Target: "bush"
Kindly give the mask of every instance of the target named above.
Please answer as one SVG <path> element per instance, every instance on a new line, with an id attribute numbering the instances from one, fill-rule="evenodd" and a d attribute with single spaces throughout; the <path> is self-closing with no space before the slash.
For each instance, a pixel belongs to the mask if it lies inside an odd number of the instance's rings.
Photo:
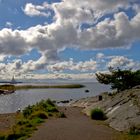
<path id="1" fill-rule="evenodd" d="M 101 109 L 97 108 L 92 110 L 91 109 L 90 115 L 91 119 L 98 120 L 103 120 L 107 119 L 106 115 L 105 114 Z"/>
<path id="2" fill-rule="evenodd" d="M 25 119 L 22 119 L 18 121 L 17 124 L 23 126 L 21 125 L 25 125 L 29 123 L 29 121 Z"/>
<path id="3" fill-rule="evenodd" d="M 129 134 L 134 135 L 139 135 L 140 133 L 140 126 L 132 126 L 131 128 L 130 126 Z"/>
<path id="4" fill-rule="evenodd" d="M 59 112 L 57 108 L 55 107 L 49 107 L 47 110 L 47 112 L 51 112 L 54 113 Z"/>
<path id="5" fill-rule="evenodd" d="M 46 119 L 48 118 L 46 113 L 42 111 L 38 111 L 34 113 L 33 113 L 30 118 L 31 119 L 35 118 Z"/>
<path id="6" fill-rule="evenodd" d="M 23 112 L 23 116 L 26 118 L 31 115 L 33 111 L 33 107 L 29 105 L 29 106 L 24 109 Z"/>
<path id="7" fill-rule="evenodd" d="M 49 100 L 43 100 L 39 102 L 34 105 L 30 105 L 23 110 L 23 111 L 18 114 L 16 123 L 12 127 L 12 132 L 9 132 L 8 134 L 0 136 L 0 140 L 24 140 L 28 138 L 34 130 L 36 130 L 38 125 L 41 123 L 43 123 L 48 117 L 49 116 L 55 117 L 59 117 L 59 112 L 57 108 L 53 103 L 52 101 L 48 99 Z M 63 116 L 63 114 L 60 115 Z"/>
<path id="8" fill-rule="evenodd" d="M 58 116 L 60 118 L 66 118 L 66 114 L 65 116 L 64 112 L 60 112 Z"/>

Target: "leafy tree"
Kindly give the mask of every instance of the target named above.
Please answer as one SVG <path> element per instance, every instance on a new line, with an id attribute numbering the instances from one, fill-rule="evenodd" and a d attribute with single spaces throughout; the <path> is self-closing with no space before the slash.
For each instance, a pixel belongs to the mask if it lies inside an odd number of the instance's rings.
<path id="1" fill-rule="evenodd" d="M 120 91 L 126 90 L 124 89 L 129 89 L 137 85 L 140 85 L 140 70 L 135 71 L 127 70 L 122 70 L 118 68 L 116 69 L 112 69 L 114 68 L 110 67 L 109 70 L 110 73 L 96 73 L 96 78 L 99 82 L 103 84 L 108 84 L 106 85 L 110 84 L 112 88 L 113 89 L 117 89 L 118 93 Z"/>

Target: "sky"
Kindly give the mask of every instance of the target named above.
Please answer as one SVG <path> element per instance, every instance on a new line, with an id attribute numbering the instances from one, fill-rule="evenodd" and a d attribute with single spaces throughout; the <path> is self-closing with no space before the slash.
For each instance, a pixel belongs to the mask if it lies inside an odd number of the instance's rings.
<path id="1" fill-rule="evenodd" d="M 78 80 L 95 80 L 95 73 L 108 71 L 108 67 L 137 70 L 140 69 L 140 0 L 88 0 L 84 1 L 78 0 L 8 0 L 0 0 L 0 79 L 10 79 L 14 76 L 18 79 L 55 79 Z"/>

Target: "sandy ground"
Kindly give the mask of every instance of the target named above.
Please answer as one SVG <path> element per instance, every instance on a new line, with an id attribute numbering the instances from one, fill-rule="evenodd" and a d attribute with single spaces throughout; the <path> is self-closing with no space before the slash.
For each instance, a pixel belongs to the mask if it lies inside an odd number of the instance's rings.
<path id="1" fill-rule="evenodd" d="M 10 129 L 13 125 L 15 123 L 16 113 L 12 113 L 8 114 L 0 114 L 0 133 L 4 132 Z"/>
<path id="2" fill-rule="evenodd" d="M 120 140 L 120 138 L 118 138 L 119 133 L 105 125 L 103 125 L 103 124 L 92 120 L 86 116 L 82 113 L 80 108 L 76 108 L 68 107 L 67 108 L 63 108 L 59 109 L 62 111 L 66 114 L 67 118 L 62 118 L 47 120 L 46 123 L 45 123 L 40 126 L 39 127 L 37 131 L 33 133 L 32 137 L 27 140 Z"/>

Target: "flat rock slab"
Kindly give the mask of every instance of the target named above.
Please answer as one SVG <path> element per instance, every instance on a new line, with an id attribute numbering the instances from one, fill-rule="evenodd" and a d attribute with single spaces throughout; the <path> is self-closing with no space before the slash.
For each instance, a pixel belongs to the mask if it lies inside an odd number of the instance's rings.
<path id="1" fill-rule="evenodd" d="M 80 108 L 66 107 L 65 109 L 64 107 L 59 109 L 64 112 L 66 114 L 67 118 L 61 118 L 48 120 L 40 126 L 39 127 L 37 131 L 35 131 L 31 138 L 27 139 L 30 140 L 119 140 L 117 135 L 119 133 L 105 125 L 94 123 L 96 122 L 92 120 L 86 116 L 82 113 Z"/>

